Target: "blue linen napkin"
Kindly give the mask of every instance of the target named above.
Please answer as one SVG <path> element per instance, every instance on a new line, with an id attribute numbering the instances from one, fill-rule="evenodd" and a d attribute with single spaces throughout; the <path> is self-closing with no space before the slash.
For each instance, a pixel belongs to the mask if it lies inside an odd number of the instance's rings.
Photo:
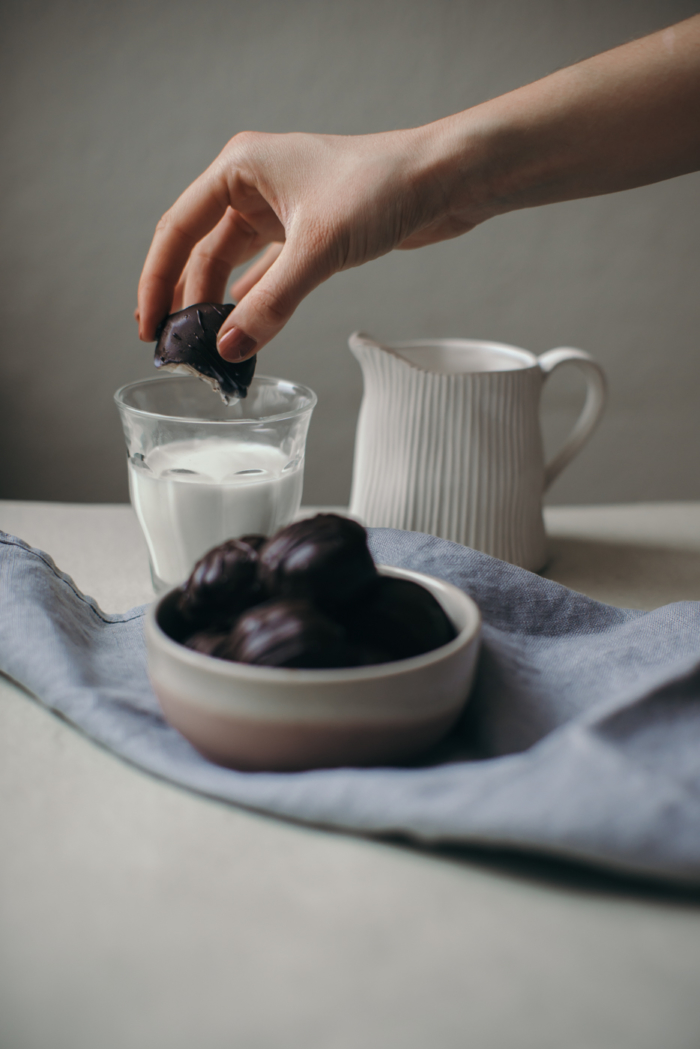
<path id="1" fill-rule="evenodd" d="M 399 835 L 425 843 L 457 843 L 535 851 L 621 871 L 700 886 L 700 602 L 681 602 L 647 613 L 610 607 L 496 559 L 434 537 L 388 529 L 370 529 L 370 546 L 377 562 L 420 570 L 459 585 L 477 601 L 484 617 L 483 649 L 473 698 L 462 721 L 443 744 L 411 766 L 362 769 L 346 768 L 293 773 L 243 773 L 211 765 L 163 720 L 147 678 L 141 607 L 120 615 L 105 614 L 43 553 L 0 531 L 0 670 L 103 745 L 144 770 L 204 794 L 294 820 L 366 833 Z"/>

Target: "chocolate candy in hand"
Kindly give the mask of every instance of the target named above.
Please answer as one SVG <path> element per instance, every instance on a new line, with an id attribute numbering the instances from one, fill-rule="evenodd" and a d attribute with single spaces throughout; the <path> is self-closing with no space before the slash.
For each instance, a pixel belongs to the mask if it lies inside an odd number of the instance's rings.
<path id="1" fill-rule="evenodd" d="M 263 666 L 297 668 L 334 668 L 358 665 L 359 653 L 348 641 L 345 630 L 308 602 L 296 600 L 278 600 L 266 602 L 251 609 L 240 617 L 225 643 L 217 648 L 216 655 L 236 661 Z"/>
<path id="2" fill-rule="evenodd" d="M 155 366 L 176 372 L 193 374 L 207 382 L 222 398 L 228 405 L 230 398 L 245 397 L 255 371 L 256 355 L 241 363 L 226 362 L 217 351 L 216 336 L 224 320 L 234 307 L 230 304 L 198 303 L 168 316 L 159 327 L 154 359 Z"/>
<path id="3" fill-rule="evenodd" d="M 390 660 L 407 658 L 421 654 L 439 647 L 454 639 L 456 631 L 439 603 L 427 589 L 412 581 L 385 576 L 380 576 L 371 593 L 343 611 L 340 617 L 353 643 L 389 653 Z"/>
<path id="4" fill-rule="evenodd" d="M 357 597 L 377 580 L 377 572 L 367 545 L 367 533 L 356 521 L 333 514 L 319 514 L 312 518 L 296 522 L 282 529 L 260 549 L 258 575 L 262 585 L 268 594 L 309 600 L 330 612 Z"/>
<path id="5" fill-rule="evenodd" d="M 198 561 L 183 588 L 179 603 L 179 609 L 185 619 L 197 630 L 205 629 L 214 624 L 231 623 L 242 612 L 261 599 L 260 588 L 256 576 L 257 554 L 254 546 L 242 540 L 232 539 L 211 550 Z"/>

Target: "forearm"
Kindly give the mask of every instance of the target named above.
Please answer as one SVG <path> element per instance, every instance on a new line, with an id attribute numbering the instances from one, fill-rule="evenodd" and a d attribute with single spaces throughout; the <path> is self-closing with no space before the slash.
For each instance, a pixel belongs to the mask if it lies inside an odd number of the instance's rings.
<path id="1" fill-rule="evenodd" d="M 240 301 L 219 330 L 219 349 L 228 360 L 243 359 L 276 336 L 303 297 L 338 270 L 365 263 L 397 248 L 415 248 L 460 235 L 492 216 L 515 209 L 616 191 L 676 176 L 700 168 L 700 15 L 674 27 L 590 59 L 469 110 L 422 127 L 367 136 L 277 135 L 250 133 L 235 136 L 209 168 L 179 198 L 159 223 L 139 285 L 140 337 L 150 340 L 167 312 L 193 302 L 222 300 L 227 273 L 272 242 L 276 243 L 235 288 Z"/>
<path id="2" fill-rule="evenodd" d="M 613 192 L 658 181 L 700 169 L 700 15 L 683 23 L 602 54 L 423 129 L 427 137 L 432 160 L 431 177 L 447 180 L 451 213 L 465 221 L 466 228 L 495 214 L 520 208 Z"/>

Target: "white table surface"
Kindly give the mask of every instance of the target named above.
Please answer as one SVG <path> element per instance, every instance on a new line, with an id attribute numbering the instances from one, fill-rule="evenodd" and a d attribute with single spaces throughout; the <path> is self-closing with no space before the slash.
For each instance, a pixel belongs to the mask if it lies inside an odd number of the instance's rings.
<path id="1" fill-rule="evenodd" d="M 655 889 L 553 864 L 473 853 L 441 854 L 293 825 L 204 799 L 150 777 L 96 746 L 0 678 L 0 1049 L 393 1049 L 696 1049 L 700 1044 L 700 896 Z M 552 559 L 545 574 L 604 601 L 641 608 L 700 597 L 700 503 L 548 509 Z M 0 527 L 41 547 L 108 611 L 120 611 L 151 598 L 145 550 L 130 507 L 0 502 Z"/>

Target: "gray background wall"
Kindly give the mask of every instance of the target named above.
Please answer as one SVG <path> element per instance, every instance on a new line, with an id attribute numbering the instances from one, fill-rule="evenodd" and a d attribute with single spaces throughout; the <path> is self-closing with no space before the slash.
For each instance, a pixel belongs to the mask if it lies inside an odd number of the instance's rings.
<path id="1" fill-rule="evenodd" d="M 236 131 L 247 129 L 360 133 L 423 123 L 511 89 L 569 63 L 695 13 L 698 4 L 676 0 L 333 0 L 43 0 L 3 0 L 0 63 L 2 86 L 2 274 L 0 374 L 0 498 L 119 501 L 127 499 L 123 443 L 111 396 L 117 385 L 152 373 L 151 349 L 138 342 L 132 315 L 139 271 L 158 217 Z M 361 376 L 345 345 L 348 334 L 358 327 L 384 339 L 435 336 L 480 337 L 514 343 L 538 352 L 560 343 L 583 347 L 597 356 L 609 373 L 610 411 L 593 441 L 552 490 L 551 501 L 571 503 L 700 498 L 699 333 L 700 174 L 629 192 L 496 218 L 461 239 L 412 253 L 399 253 L 333 279 L 309 298 L 277 341 L 266 349 L 260 370 L 307 382 L 320 394 L 309 443 L 305 497 L 308 502 L 342 502 L 347 498 Z M 556 378 L 544 401 L 546 440 L 554 444 L 577 411 L 581 391 L 574 381 Z"/>

